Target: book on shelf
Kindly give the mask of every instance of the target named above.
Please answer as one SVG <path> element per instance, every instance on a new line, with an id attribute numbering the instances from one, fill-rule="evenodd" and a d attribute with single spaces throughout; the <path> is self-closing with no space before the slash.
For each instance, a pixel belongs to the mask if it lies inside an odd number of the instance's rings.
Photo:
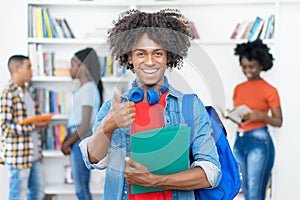
<path id="1" fill-rule="evenodd" d="M 68 66 L 68 61 L 62 60 L 55 60 L 54 63 L 54 70 L 53 75 L 55 76 L 66 77 L 70 77 L 70 70 Z"/>
<path id="2" fill-rule="evenodd" d="M 28 11 L 27 15 L 28 19 L 28 36 L 31 37 L 34 35 L 33 30 L 35 30 L 35 28 L 33 28 L 33 22 L 32 24 L 33 16 L 33 8 L 32 6 L 28 6 Z"/>
<path id="3" fill-rule="evenodd" d="M 240 23 L 240 28 L 239 28 L 237 33 L 234 39 L 241 39 L 243 35 L 247 28 L 249 22 L 247 21 L 243 21 L 241 22 Z"/>
<path id="4" fill-rule="evenodd" d="M 235 27 L 233 32 L 232 33 L 230 37 L 232 39 L 236 39 L 238 33 L 241 28 L 242 24 L 242 22 L 238 22 Z"/>
<path id="5" fill-rule="evenodd" d="M 247 37 L 248 40 L 250 41 L 254 41 L 259 35 L 262 29 L 264 22 L 264 20 L 260 17 L 257 16 L 251 28 Z"/>
<path id="6" fill-rule="evenodd" d="M 225 119 L 229 119 L 233 122 L 239 125 L 241 125 L 243 122 L 243 118 L 242 120 L 243 115 L 247 114 L 248 113 L 252 112 L 252 111 L 249 107 L 245 105 L 240 105 L 242 106 L 239 106 L 233 109 L 228 111 L 228 109 L 226 112 L 222 112 L 223 117 L 227 118 Z"/>
<path id="7" fill-rule="evenodd" d="M 253 25 L 254 21 L 248 21 L 244 31 L 242 34 L 240 39 L 246 39 L 248 36 L 250 32 L 251 28 Z"/>
<path id="8" fill-rule="evenodd" d="M 63 19 L 63 20 L 68 32 L 70 36 L 70 38 L 75 38 L 75 36 L 66 18 Z"/>
<path id="9" fill-rule="evenodd" d="M 267 21 L 265 30 L 262 32 L 261 37 L 263 39 L 272 39 L 274 35 L 275 29 L 275 15 L 273 14 L 271 14 L 268 19 L 268 21 Z"/>
<path id="10" fill-rule="evenodd" d="M 42 9 L 41 7 L 38 7 L 34 8 L 34 14 L 35 12 L 34 16 L 33 23 L 35 23 L 35 26 L 34 26 L 36 30 L 35 31 L 35 37 L 38 38 L 42 38 L 44 37 L 43 30 L 43 26 L 42 13 Z"/>
<path id="11" fill-rule="evenodd" d="M 43 69 L 44 67 L 43 72 L 45 73 L 41 74 L 47 76 L 52 76 L 54 73 L 54 60 L 55 60 L 54 56 L 55 56 L 54 52 L 43 52 L 43 62 L 44 60 Z"/>
<path id="12" fill-rule="evenodd" d="M 45 14 L 44 12 L 44 8 L 41 8 L 42 23 L 43 37 L 45 38 L 49 38 L 46 26 L 46 21 L 44 13 Z"/>
<path id="13" fill-rule="evenodd" d="M 28 55 L 31 62 L 32 72 L 33 72 L 33 76 L 38 76 L 39 74 L 39 70 L 37 58 L 37 51 L 36 47 L 38 47 L 34 44 L 28 44 Z"/>

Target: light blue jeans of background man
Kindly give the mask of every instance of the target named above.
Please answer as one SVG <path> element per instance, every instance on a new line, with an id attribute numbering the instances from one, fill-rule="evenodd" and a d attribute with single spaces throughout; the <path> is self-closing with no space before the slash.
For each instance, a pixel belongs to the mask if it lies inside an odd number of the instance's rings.
<path id="1" fill-rule="evenodd" d="M 236 140 L 234 146 L 234 153 L 236 158 L 239 163 L 241 168 L 243 181 L 242 182 L 242 189 L 245 199 L 246 200 L 265 200 L 265 192 L 266 188 L 271 172 L 274 162 L 275 153 L 274 146 L 267 127 L 263 127 L 244 132 L 237 132 Z"/>
<path id="2" fill-rule="evenodd" d="M 44 196 L 43 189 L 43 181 L 41 172 L 40 163 L 39 161 L 34 161 L 33 164 L 31 168 L 22 169 L 16 168 L 9 168 L 9 177 L 10 181 L 9 200 L 26 200 L 26 196 L 27 196 L 27 200 L 42 200 L 43 196 Z M 27 190 L 28 188 L 28 192 L 27 194 Z"/>
<path id="3" fill-rule="evenodd" d="M 90 171 L 86 166 L 83 160 L 81 152 L 79 146 L 79 144 L 81 140 L 80 140 L 76 142 L 71 146 L 71 148 L 70 159 L 72 171 L 73 180 L 74 180 L 75 189 L 78 200 L 92 200 L 92 196 L 91 195 L 89 186 L 90 180 Z M 75 132 L 76 128 L 77 127 L 71 127 L 73 128 L 68 128 L 68 136 L 69 136 Z"/>

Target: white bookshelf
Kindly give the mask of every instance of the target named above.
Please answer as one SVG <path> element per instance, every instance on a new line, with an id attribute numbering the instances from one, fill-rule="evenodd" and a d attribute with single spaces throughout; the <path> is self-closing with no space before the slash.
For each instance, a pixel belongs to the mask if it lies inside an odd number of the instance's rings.
<path id="1" fill-rule="evenodd" d="M 64 61 L 66 63 L 70 63 L 70 60 L 76 51 L 89 47 L 94 48 L 99 56 L 108 55 L 109 51 L 106 44 L 106 37 L 105 32 L 111 21 L 117 14 L 130 8 L 130 2 L 121 0 L 105 1 L 89 1 L 67 0 L 60 1 L 56 0 L 43 0 L 39 1 L 27 1 L 27 7 L 39 7 L 48 8 L 51 13 L 52 17 L 62 18 L 66 18 L 76 38 L 39 38 L 27 37 L 27 45 L 35 46 L 41 49 L 41 52 L 55 52 L 55 59 Z M 64 200 L 76 198 L 74 185 L 64 184 L 64 166 L 69 164 L 69 156 L 64 156 L 62 152 L 58 150 L 43 150 L 44 160 L 44 170 L 45 194 L 52 196 L 55 200 L 64 199 Z M 69 77 L 43 76 L 34 76 L 32 80 L 33 86 L 59 92 L 65 92 L 69 93 L 78 87 L 78 81 L 74 81 Z M 119 77 L 114 76 L 106 77 L 101 77 L 104 88 L 104 99 L 107 100 L 112 97 L 113 89 L 115 86 L 124 91 L 126 90 L 129 84 L 126 75 Z M 103 188 L 104 172 L 92 169 L 91 176 L 91 192 L 95 200 L 100 198 Z M 58 114 L 53 117 L 51 121 L 51 125 L 62 124 L 66 124 L 68 119 L 67 115 Z M 28 23 L 31 18 L 28 11 Z M 99 30 L 101 32 L 99 37 Z"/>

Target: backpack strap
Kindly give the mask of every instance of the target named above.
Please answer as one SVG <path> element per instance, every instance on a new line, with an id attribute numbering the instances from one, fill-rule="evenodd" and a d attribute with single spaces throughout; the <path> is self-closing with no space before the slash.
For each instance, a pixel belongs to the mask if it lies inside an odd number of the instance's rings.
<path id="1" fill-rule="evenodd" d="M 190 147 L 192 146 L 192 142 L 194 137 L 194 115 L 193 108 L 194 96 L 195 98 L 196 94 L 185 94 L 182 99 L 182 113 L 185 120 L 185 123 L 191 128 L 190 143 Z"/>

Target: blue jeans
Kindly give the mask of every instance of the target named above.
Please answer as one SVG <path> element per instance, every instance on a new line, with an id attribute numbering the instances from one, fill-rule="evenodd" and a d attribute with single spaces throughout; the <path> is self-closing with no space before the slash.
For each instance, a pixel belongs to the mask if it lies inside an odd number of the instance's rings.
<path id="1" fill-rule="evenodd" d="M 263 127 L 244 132 L 237 132 L 236 140 L 234 146 L 234 154 L 241 167 L 243 180 L 242 183 L 242 189 L 245 199 L 246 200 L 265 200 L 265 192 L 266 188 L 271 172 L 274 163 L 275 153 L 274 146 L 267 127 Z"/>
<path id="2" fill-rule="evenodd" d="M 27 200 L 42 200 L 43 196 L 44 196 L 43 189 L 43 184 L 41 171 L 40 166 L 40 162 L 38 161 L 34 161 L 32 167 L 24 169 L 14 168 L 10 167 L 9 170 L 9 188 L 10 186 L 9 195 L 9 200 L 25 200 L 27 195 Z M 28 195 L 27 192 L 27 187 L 28 189 Z"/>
<path id="3" fill-rule="evenodd" d="M 78 200 L 92 200 L 92 196 L 91 195 L 89 186 L 90 180 L 90 171 L 86 166 L 83 160 L 81 152 L 79 146 L 80 140 L 76 142 L 71 146 L 71 148 L 70 159 L 72 171 L 73 180 L 74 180 L 75 189 Z M 68 129 L 68 136 L 71 136 L 69 135 L 75 132 L 74 128 L 70 129 Z"/>

